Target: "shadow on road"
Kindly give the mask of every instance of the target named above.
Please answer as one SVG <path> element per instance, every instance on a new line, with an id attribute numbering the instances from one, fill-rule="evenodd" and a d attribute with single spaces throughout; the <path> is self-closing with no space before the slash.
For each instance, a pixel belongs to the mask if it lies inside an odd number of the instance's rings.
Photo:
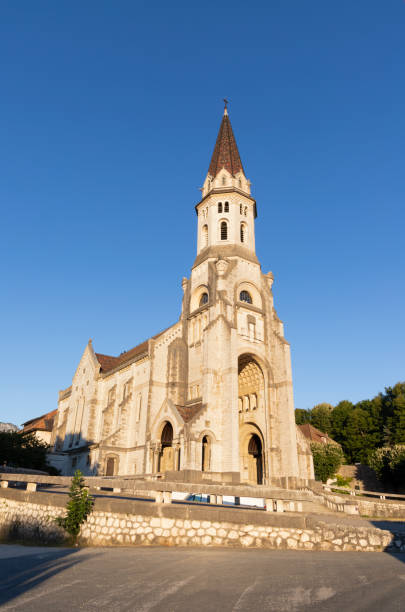
<path id="1" fill-rule="evenodd" d="M 0 607 L 11 600 L 23 594 L 39 585 L 53 576 L 79 563 L 88 558 L 88 554 L 81 557 L 77 556 L 78 549 L 68 549 L 54 550 L 51 552 L 45 548 L 37 553 L 28 552 L 30 550 L 27 546 L 27 553 L 16 556 L 12 556 L 14 547 L 10 547 L 10 556 L 7 556 L 7 545 L 1 547 L 2 552 L 6 551 L 5 557 L 0 559 Z"/>
<path id="2" fill-rule="evenodd" d="M 390 545 L 385 548 L 384 552 L 392 555 L 400 561 L 405 562 L 405 521 L 391 521 L 382 519 L 378 520 L 370 520 L 370 524 L 374 526 L 375 528 L 391 532 L 392 537 Z"/>

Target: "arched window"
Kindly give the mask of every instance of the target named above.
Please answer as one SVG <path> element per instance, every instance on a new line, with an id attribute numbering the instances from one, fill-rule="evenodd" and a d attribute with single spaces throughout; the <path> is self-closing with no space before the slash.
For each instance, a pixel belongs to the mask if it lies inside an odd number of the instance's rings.
<path id="1" fill-rule="evenodd" d="M 241 223 L 240 228 L 240 239 L 243 244 L 246 240 L 247 236 L 247 229 L 245 224 L 243 223 Z"/>
<path id="2" fill-rule="evenodd" d="M 224 207 L 224 212 L 227 213 L 229 212 L 229 202 L 225 202 Z"/>
<path id="3" fill-rule="evenodd" d="M 252 300 L 251 296 L 249 292 L 245 290 L 242 290 L 240 293 L 240 298 L 239 296 L 240 301 L 246 302 L 247 303 L 252 304 Z"/>
<path id="4" fill-rule="evenodd" d="M 244 205 L 240 204 L 240 213 L 242 216 L 243 212 L 243 206 Z"/>
<path id="5" fill-rule="evenodd" d="M 222 221 L 220 226 L 221 240 L 227 240 L 228 238 L 228 226 L 226 222 L 224 221 Z"/>
<path id="6" fill-rule="evenodd" d="M 240 178 L 238 181 L 238 182 L 240 189 L 242 186 L 242 182 Z"/>
<path id="7" fill-rule="evenodd" d="M 210 440 L 208 436 L 204 436 L 202 440 L 202 463 L 201 467 L 202 471 L 210 471 L 211 455 L 211 447 Z"/>
<path id="8" fill-rule="evenodd" d="M 201 307 L 208 303 L 208 293 L 204 292 L 201 296 L 199 303 L 200 308 Z"/>
<path id="9" fill-rule="evenodd" d="M 206 225 L 204 225 L 202 229 L 202 246 L 204 247 L 208 246 L 208 226 Z"/>
<path id="10" fill-rule="evenodd" d="M 223 211 L 222 202 L 219 202 L 218 205 L 218 213 L 222 213 Z"/>
<path id="11" fill-rule="evenodd" d="M 222 181 L 222 185 L 225 185 L 226 183 L 226 178 L 227 177 L 223 176 Z"/>
<path id="12" fill-rule="evenodd" d="M 244 208 L 244 216 L 247 216 L 248 207 L 246 205 Z"/>

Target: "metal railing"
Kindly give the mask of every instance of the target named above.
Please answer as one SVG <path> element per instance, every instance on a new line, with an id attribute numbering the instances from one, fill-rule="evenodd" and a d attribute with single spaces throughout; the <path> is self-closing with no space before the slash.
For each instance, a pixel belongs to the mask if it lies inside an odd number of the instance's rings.
<path id="1" fill-rule="evenodd" d="M 405 495 L 401 494 L 392 493 L 384 492 L 379 492 L 364 490 L 355 489 L 351 489 L 340 487 L 339 487 L 332 484 L 328 485 L 322 485 L 325 492 L 337 493 L 341 493 L 345 495 L 349 495 L 354 497 L 358 496 L 378 498 L 382 500 L 403 500 L 405 503 Z"/>

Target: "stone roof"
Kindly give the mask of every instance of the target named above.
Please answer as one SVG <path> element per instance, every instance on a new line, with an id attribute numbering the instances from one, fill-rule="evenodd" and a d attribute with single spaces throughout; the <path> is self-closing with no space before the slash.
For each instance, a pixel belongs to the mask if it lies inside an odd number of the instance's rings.
<path id="1" fill-rule="evenodd" d="M 208 172 L 214 179 L 222 167 L 229 171 L 231 175 L 235 175 L 240 171 L 244 172 L 238 149 L 229 118 L 227 112 L 225 111 L 220 127 L 214 150 Z"/>
<path id="2" fill-rule="evenodd" d="M 52 431 L 54 419 L 57 413 L 57 408 L 55 410 L 35 418 L 23 423 L 23 432 L 38 431 Z"/>
<path id="3" fill-rule="evenodd" d="M 323 432 L 311 425 L 312 424 L 306 423 L 308 424 L 299 425 L 298 427 L 305 437 L 312 442 L 315 442 L 327 444 L 331 444 L 340 445 L 336 441 L 329 437 L 327 433 Z"/>

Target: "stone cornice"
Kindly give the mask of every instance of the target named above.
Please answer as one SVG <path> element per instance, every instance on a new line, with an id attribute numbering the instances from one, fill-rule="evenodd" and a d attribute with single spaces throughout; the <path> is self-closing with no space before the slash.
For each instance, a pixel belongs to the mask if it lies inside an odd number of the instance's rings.
<path id="1" fill-rule="evenodd" d="M 256 200 L 251 196 L 242 190 L 232 186 L 227 188 L 226 187 L 218 188 L 214 188 L 195 205 L 195 211 L 198 216 L 198 207 L 208 198 L 212 195 L 230 193 L 235 192 L 243 196 L 254 203 L 254 213 L 255 219 L 257 216 L 257 209 Z"/>

